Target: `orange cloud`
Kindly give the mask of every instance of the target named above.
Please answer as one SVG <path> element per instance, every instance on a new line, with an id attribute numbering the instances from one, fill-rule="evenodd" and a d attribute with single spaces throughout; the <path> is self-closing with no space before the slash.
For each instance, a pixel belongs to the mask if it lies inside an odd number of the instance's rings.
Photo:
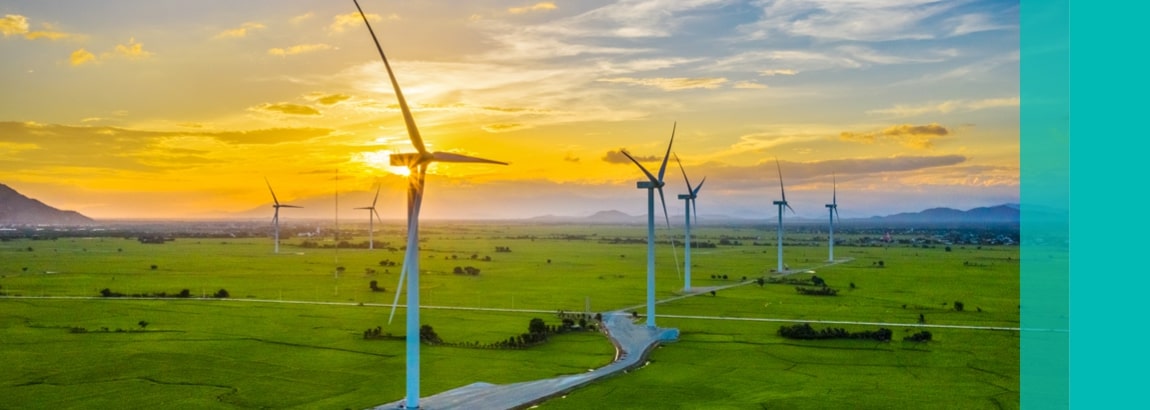
<path id="1" fill-rule="evenodd" d="M 276 112 L 291 115 L 320 115 L 321 113 L 317 110 L 309 106 L 295 104 L 285 103 L 269 104 L 271 103 L 252 108 L 261 111 Z"/>
<path id="2" fill-rule="evenodd" d="M 895 141 L 911 148 L 928 149 L 933 147 L 933 141 L 938 138 L 949 135 L 950 131 L 946 128 L 936 123 L 925 125 L 918 125 L 902 124 L 889 127 L 881 131 L 858 133 L 845 131 L 839 134 L 841 140 L 869 144 L 881 140 Z"/>
<path id="3" fill-rule="evenodd" d="M 727 78 L 688 78 L 684 77 L 672 78 L 643 78 L 619 77 L 597 80 L 601 82 L 648 86 L 659 88 L 668 91 L 674 91 L 699 88 L 708 89 L 718 88 L 722 84 L 726 82 Z"/>
<path id="4" fill-rule="evenodd" d="M 131 59 L 140 59 L 150 57 L 152 53 L 144 50 L 141 43 L 136 42 L 134 38 L 130 38 L 129 43 L 126 45 L 120 44 L 115 47 L 115 54 L 124 57 Z"/>
<path id="5" fill-rule="evenodd" d="M 252 22 L 245 22 L 238 28 L 226 30 L 216 35 L 214 38 L 218 39 L 231 38 L 239 38 L 246 37 L 249 30 L 262 29 L 266 28 L 266 26 L 260 23 Z"/>
<path id="6" fill-rule="evenodd" d="M 512 14 L 524 14 L 529 12 L 538 11 L 547 11 L 554 10 L 558 8 L 554 3 L 550 2 L 542 2 L 531 5 L 533 6 L 517 7 L 508 9 L 508 12 Z"/>
<path id="7" fill-rule="evenodd" d="M 343 14 L 334 16 L 332 24 L 329 26 L 329 30 L 333 32 L 342 32 L 350 27 L 356 27 L 363 24 L 363 17 L 357 12 L 353 12 L 351 13 Z M 379 14 L 367 13 L 366 16 L 367 20 L 377 22 L 383 19 Z M 393 13 L 388 16 L 387 20 L 398 20 L 399 16 Z"/>
<path id="8" fill-rule="evenodd" d="M 305 44 L 292 46 L 285 49 L 283 48 L 273 48 L 268 50 L 268 54 L 272 55 L 283 56 L 295 55 L 319 51 L 332 49 L 332 46 L 320 43 L 318 44 Z"/>
<path id="9" fill-rule="evenodd" d="M 97 62 L 96 56 L 90 52 L 82 48 L 74 51 L 70 56 L 70 61 L 71 65 L 76 66 Z"/>
<path id="10" fill-rule="evenodd" d="M 56 31 L 52 24 L 42 23 L 43 30 L 35 31 L 30 31 L 30 26 L 26 16 L 9 14 L 4 16 L 0 21 L 0 32 L 5 37 L 15 35 L 22 36 L 28 40 L 47 39 L 52 41 L 77 37 L 76 35 L 64 32 Z"/>

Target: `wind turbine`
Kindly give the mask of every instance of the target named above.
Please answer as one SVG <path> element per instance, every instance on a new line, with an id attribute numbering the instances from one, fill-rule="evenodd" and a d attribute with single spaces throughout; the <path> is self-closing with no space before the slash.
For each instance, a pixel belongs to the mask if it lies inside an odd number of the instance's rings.
<path id="1" fill-rule="evenodd" d="M 833 262 L 834 260 L 834 255 L 833 251 L 834 247 L 834 222 L 837 216 L 838 217 L 837 204 L 837 184 L 835 180 L 834 174 L 832 174 L 832 184 L 833 189 L 832 194 L 832 204 L 826 204 L 825 207 L 828 208 L 829 218 L 829 257 L 828 261 Z"/>
<path id="2" fill-rule="evenodd" d="M 689 194 L 680 194 L 677 198 L 685 201 L 686 209 L 685 216 L 686 220 L 685 249 L 685 280 L 684 291 L 689 292 L 691 289 L 691 212 L 695 212 L 696 222 L 697 220 L 697 206 L 695 206 L 695 202 L 697 195 L 705 181 L 706 177 L 697 185 L 693 188 L 682 166 L 678 156 L 675 153 L 675 158 L 684 177 Z"/>
<path id="3" fill-rule="evenodd" d="M 368 29 L 387 71 L 401 110 L 410 140 L 417 151 L 416 153 L 392 154 L 389 159 L 392 166 L 407 166 L 410 172 L 407 195 L 408 199 L 408 230 L 407 245 L 399 283 L 396 288 L 396 299 L 393 303 L 389 324 L 394 315 L 405 274 L 410 274 L 407 290 L 406 357 L 406 390 L 405 407 L 409 409 L 419 408 L 420 388 L 420 344 L 419 335 L 420 325 L 419 302 L 419 245 L 418 234 L 419 216 L 424 190 L 424 181 L 428 166 L 434 162 L 464 162 L 508 165 L 504 162 L 496 161 L 445 152 L 431 152 L 427 151 L 416 125 L 414 119 L 383 50 L 368 20 L 357 0 L 353 0 Z"/>
<path id="4" fill-rule="evenodd" d="M 646 325 L 650 328 L 655 328 L 655 281 L 654 277 L 655 271 L 655 265 L 654 261 L 655 251 L 654 218 L 654 191 L 658 190 L 668 227 L 670 226 L 665 200 L 662 188 L 665 184 L 663 180 L 665 170 L 671 151 L 675 131 L 676 123 L 673 128 L 669 145 L 661 165 L 657 178 L 647 170 L 625 150 L 621 150 L 622 154 L 635 163 L 649 180 L 637 182 L 637 189 L 646 189 L 648 193 L 648 249 L 647 272 L 647 318 Z"/>
<path id="5" fill-rule="evenodd" d="M 380 190 L 381 186 L 377 186 L 377 191 L 374 198 L 371 206 L 367 207 L 360 207 L 354 209 L 363 210 L 369 210 L 369 250 L 374 249 L 374 241 L 373 236 L 374 232 L 373 221 L 377 218 L 382 222 L 382 218 L 378 214 L 375 207 L 378 200 Z"/>
<path id="6" fill-rule="evenodd" d="M 779 176 L 780 190 L 782 199 L 777 201 L 773 201 L 774 205 L 778 206 L 777 249 L 777 267 L 776 272 L 780 274 L 783 273 L 784 264 L 783 261 L 783 225 L 782 220 L 784 207 L 790 210 L 792 214 L 796 213 L 786 200 L 785 195 L 785 191 L 781 174 L 781 167 L 776 157 L 776 164 Z"/>
<path id="7" fill-rule="evenodd" d="M 265 176 L 265 180 L 273 199 L 273 207 L 275 210 L 272 222 L 274 226 L 274 252 L 278 254 L 279 250 L 279 221 L 278 216 L 280 208 L 302 208 L 301 206 L 297 206 L 284 204 L 280 204 L 267 178 Z"/>

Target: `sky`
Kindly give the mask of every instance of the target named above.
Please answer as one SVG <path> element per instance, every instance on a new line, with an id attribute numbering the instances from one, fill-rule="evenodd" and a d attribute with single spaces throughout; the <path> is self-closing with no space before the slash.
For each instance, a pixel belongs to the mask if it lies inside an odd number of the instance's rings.
<path id="1" fill-rule="evenodd" d="M 1019 5 L 1017 1 L 825 0 L 417 1 L 361 0 L 429 148 L 504 161 L 511 165 L 439 164 L 429 171 L 422 217 L 429 219 L 495 219 L 553 215 L 582 216 L 606 209 L 645 215 L 647 193 L 634 184 L 646 177 L 619 152 L 625 149 L 656 174 L 674 129 L 673 150 L 694 185 L 707 178 L 696 202 L 700 214 L 769 219 L 776 215 L 780 167 L 793 217 L 824 218 L 834 190 L 843 219 L 944 207 L 963 209 L 1019 202 Z M 385 219 L 404 218 L 406 177 L 387 163 L 389 154 L 414 151 L 381 60 L 352 1 L 256 0 L 240 1 L 0 1 L 0 182 L 50 205 L 101 219 L 192 219 L 272 216 L 268 179 L 281 202 L 306 207 L 284 210 L 281 218 L 352 218 L 380 192 L 377 208 Z M 673 157 L 665 173 L 667 208 L 681 216 L 686 183 Z"/>

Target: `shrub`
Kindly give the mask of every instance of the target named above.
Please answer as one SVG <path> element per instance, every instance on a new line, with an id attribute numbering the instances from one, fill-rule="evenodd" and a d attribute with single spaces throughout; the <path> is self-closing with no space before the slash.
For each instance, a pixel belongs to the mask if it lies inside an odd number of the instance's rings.
<path id="1" fill-rule="evenodd" d="M 215 298 L 227 298 L 230 296 L 227 290 L 221 288 L 221 289 L 217 291 L 214 295 Z"/>
<path id="2" fill-rule="evenodd" d="M 959 301 L 955 301 L 953 306 L 955 310 L 961 312 L 964 310 L 964 306 L 963 302 Z"/>

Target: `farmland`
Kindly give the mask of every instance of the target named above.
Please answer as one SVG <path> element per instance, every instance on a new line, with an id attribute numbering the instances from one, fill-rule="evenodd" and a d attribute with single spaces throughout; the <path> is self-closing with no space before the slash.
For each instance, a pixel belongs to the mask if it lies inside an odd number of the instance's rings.
<path id="1" fill-rule="evenodd" d="M 397 225 L 376 233 L 377 249 L 323 247 L 337 242 L 331 237 L 287 239 L 276 256 L 267 238 L 179 237 L 161 244 L 142 243 L 134 237 L 8 238 L 0 246 L 0 304 L 0 357 L 17 367 L 0 378 L 0 390 L 17 407 L 137 407 L 161 405 L 186 407 L 365 408 L 403 397 L 403 343 L 396 340 L 363 340 L 363 330 L 376 327 L 399 336 L 404 330 L 402 310 L 387 324 L 403 253 L 394 247 L 403 241 Z M 799 295 L 791 285 L 754 283 L 659 305 L 659 315 L 889 323 L 893 342 L 850 340 L 789 340 L 776 335 L 781 323 L 668 317 L 658 324 L 681 329 L 682 339 L 653 352 L 650 365 L 542 404 L 544 408 L 580 408 L 605 401 L 631 408 L 696 407 L 712 403 L 731 408 L 921 407 L 1018 408 L 1019 332 L 917 327 L 921 314 L 927 324 L 1018 328 L 1019 247 L 922 241 L 922 233 L 896 234 L 894 243 L 863 242 L 872 232 L 837 234 L 836 257 L 854 260 L 826 267 L 825 235 L 799 229 L 787 233 L 785 262 L 793 268 L 810 268 L 840 293 L 832 297 Z M 558 323 L 555 310 L 600 312 L 642 304 L 645 296 L 645 249 L 643 227 L 477 223 L 429 223 L 421 235 L 423 305 L 540 311 L 505 312 L 425 309 L 422 317 L 445 341 L 487 344 L 525 332 L 531 317 Z M 608 363 L 614 350 L 599 333 L 577 332 L 554 336 L 549 343 L 522 349 L 482 349 L 432 345 L 423 349 L 423 391 L 428 395 L 475 382 L 510 383 L 579 372 Z M 692 253 L 694 286 L 723 286 L 767 276 L 774 263 L 773 230 L 744 226 L 716 226 L 697 229 L 695 242 L 718 244 Z M 658 245 L 657 298 L 675 297 L 682 283 L 671 245 Z M 926 328 L 934 335 L 930 343 L 903 342 L 903 337 Z M 877 325 L 812 325 L 816 327 L 843 327 L 850 331 L 875 330 Z M 348 231 L 340 240 L 356 243 L 366 240 L 366 233 Z M 478 274 L 457 274 L 455 267 L 474 267 Z M 100 297 L 103 289 L 126 297 Z M 223 289 L 230 297 L 214 298 Z"/>

